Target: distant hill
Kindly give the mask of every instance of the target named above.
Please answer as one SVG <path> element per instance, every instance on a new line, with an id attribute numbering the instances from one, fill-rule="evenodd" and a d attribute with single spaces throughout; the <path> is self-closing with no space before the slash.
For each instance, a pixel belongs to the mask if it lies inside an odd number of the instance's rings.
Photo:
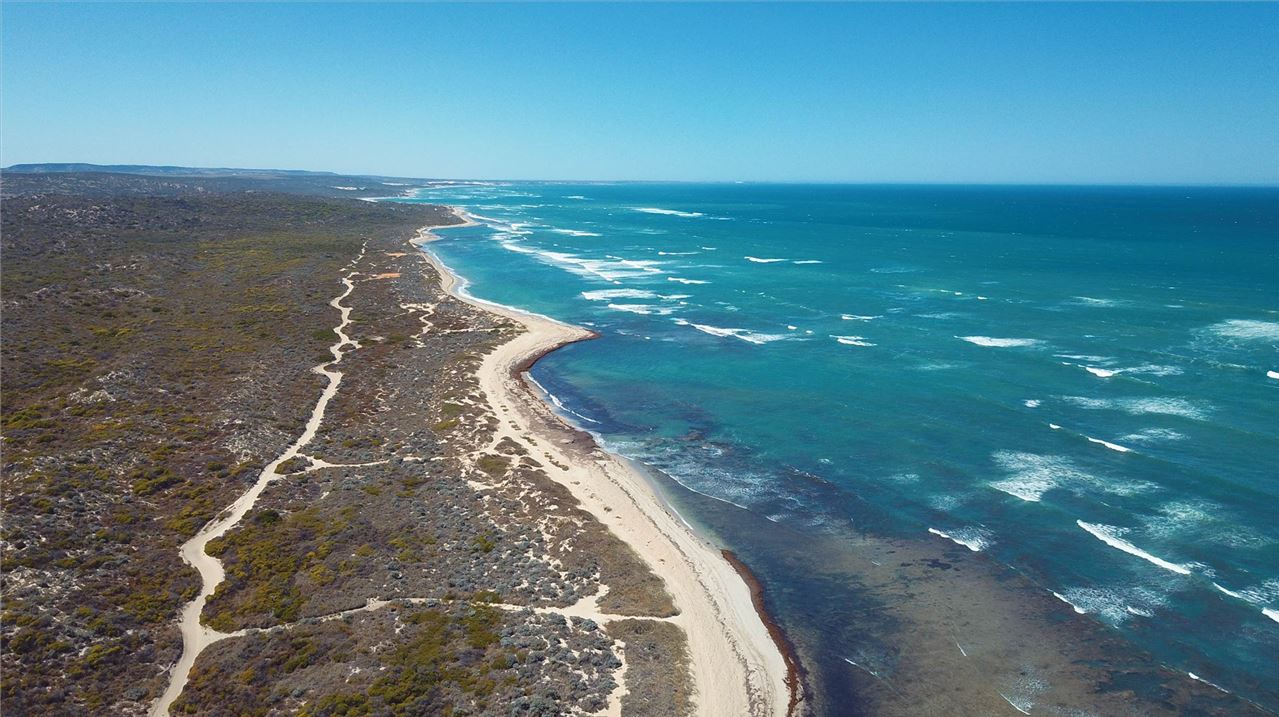
<path id="1" fill-rule="evenodd" d="M 296 170 L 226 168 L 200 168 L 173 166 L 127 165 L 100 165 L 85 163 L 29 163 L 14 165 L 1 170 L 0 195 L 6 198 L 22 195 L 49 194 L 105 197 L 126 194 L 157 196 L 181 196 L 192 192 L 210 193 L 272 192 L 358 199 L 367 199 L 410 195 L 413 190 L 438 183 L 431 180 L 360 175 L 343 175 L 331 172 Z"/>
<path id="2" fill-rule="evenodd" d="M 58 173 L 81 172 L 114 173 L 162 176 L 202 177 L 213 176 L 236 176 L 241 177 L 302 176 L 333 177 L 342 176 L 332 172 L 300 170 L 229 168 L 208 168 L 169 166 L 135 165 L 101 165 L 86 163 L 28 163 L 13 165 L 3 169 L 4 172 L 21 173 Z"/>

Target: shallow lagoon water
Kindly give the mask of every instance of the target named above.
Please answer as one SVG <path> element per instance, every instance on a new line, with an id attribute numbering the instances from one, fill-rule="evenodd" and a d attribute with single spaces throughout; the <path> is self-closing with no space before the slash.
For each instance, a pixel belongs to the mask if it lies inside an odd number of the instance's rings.
<path id="1" fill-rule="evenodd" d="M 868 669 L 866 635 L 831 628 L 858 620 L 859 601 L 883 599 L 853 590 L 836 574 L 817 576 L 785 547 L 810 543 L 832 553 L 866 535 L 950 547 L 1015 571 L 1046 599 L 1061 601 L 1174 671 L 1189 673 L 1275 711 L 1279 706 L 1279 383 L 1269 372 L 1279 371 L 1279 191 L 1270 189 L 849 187 L 821 186 L 491 183 L 439 185 L 415 200 L 460 205 L 484 225 L 449 232 L 431 248 L 470 282 L 473 295 L 594 328 L 602 338 L 555 352 L 534 367 L 533 375 L 571 420 L 598 435 L 608 447 L 658 469 L 691 493 L 675 501 L 761 572 L 773 606 L 813 666 L 817 705 L 840 704 L 841 670 L 890 685 L 893 660 Z"/>

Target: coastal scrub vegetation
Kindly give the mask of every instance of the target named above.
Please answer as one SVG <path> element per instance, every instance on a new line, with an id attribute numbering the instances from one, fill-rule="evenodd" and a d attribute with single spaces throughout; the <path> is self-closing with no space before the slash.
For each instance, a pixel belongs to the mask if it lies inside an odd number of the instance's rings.
<path id="1" fill-rule="evenodd" d="M 598 711 L 619 695 L 614 679 L 623 649 L 636 666 L 626 679 L 625 715 L 690 714 L 684 632 L 660 619 L 677 613 L 660 577 L 592 515 L 517 442 L 492 440 L 499 421 L 486 406 L 474 376 L 481 357 L 518 328 L 442 294 L 425 259 L 406 244 L 419 226 L 453 221 L 441 208 L 387 204 L 227 189 L 220 180 L 197 192 L 202 180 L 89 176 L 6 178 L 4 224 L 4 531 L 0 538 L 7 601 L 0 621 L 6 714 L 145 714 L 180 651 L 176 613 L 199 589 L 198 577 L 178 557 L 178 546 L 241 493 L 300 434 L 324 381 L 309 369 L 330 359 L 342 276 L 353 280 L 342 382 L 305 454 L 284 463 L 246 517 L 207 548 L 227 570 L 201 617 L 209 628 L 239 634 L 202 652 L 172 714 L 233 715 L 491 714 L 552 715 Z M 606 614 L 641 617 L 598 624 L 554 612 L 602 594 L 597 606 Z"/>
<path id="2" fill-rule="evenodd" d="M 341 289 L 336 279 L 372 231 L 408 237 L 418 226 L 443 220 L 439 209 L 261 192 L 231 179 L 162 181 L 152 177 L 5 174 L 2 224 L 3 346 L 3 494 L 5 519 L 0 545 L 6 599 L 1 624 L 6 714 L 71 714 L 138 711 L 163 685 L 162 667 L 175 660 L 179 643 L 172 623 L 179 607 L 199 586 L 194 572 L 182 565 L 176 550 L 299 431 L 321 383 L 311 372 L 315 335 L 336 323 L 328 300 Z"/>

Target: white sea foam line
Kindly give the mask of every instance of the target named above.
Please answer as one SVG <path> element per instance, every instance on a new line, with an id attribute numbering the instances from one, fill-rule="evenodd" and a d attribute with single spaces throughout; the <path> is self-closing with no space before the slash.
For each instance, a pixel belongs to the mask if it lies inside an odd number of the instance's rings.
<path id="1" fill-rule="evenodd" d="M 709 281 L 703 280 L 689 279 L 680 277 L 668 276 L 666 280 L 687 285 L 701 285 L 710 283 Z"/>
<path id="2" fill-rule="evenodd" d="M 1217 590 L 1231 597 L 1241 600 L 1251 602 L 1244 594 L 1228 589 L 1214 581 L 1212 584 Z"/>
<path id="3" fill-rule="evenodd" d="M 551 228 L 550 231 L 564 235 L 576 237 L 598 237 L 602 236 L 601 234 L 588 231 L 559 228 Z"/>
<path id="4" fill-rule="evenodd" d="M 957 530 L 955 535 L 930 527 L 928 532 L 946 539 L 969 549 L 974 552 L 980 552 L 989 543 L 974 530 L 965 529 L 965 531 L 975 537 L 965 537 L 959 534 Z"/>
<path id="5" fill-rule="evenodd" d="M 1091 363 L 1107 363 L 1113 360 L 1109 357 L 1090 355 L 1068 354 L 1054 354 L 1055 357 L 1060 358 L 1069 359 L 1077 361 L 1083 361 Z"/>
<path id="6" fill-rule="evenodd" d="M 1020 706 L 1002 692 L 997 690 L 997 693 L 1012 707 L 1019 712 L 1026 715 L 1030 714 L 1029 710 Z"/>
<path id="7" fill-rule="evenodd" d="M 1272 379 L 1279 380 L 1279 371 L 1268 370 L 1266 374 L 1267 377 Z"/>
<path id="8" fill-rule="evenodd" d="M 867 315 L 845 314 L 841 314 L 841 319 L 848 321 L 869 321 L 882 317 L 877 315 Z"/>
<path id="9" fill-rule="evenodd" d="M 1252 340 L 1279 341 L 1279 322 L 1239 319 L 1231 319 L 1209 326 L 1208 329 L 1220 336 L 1237 339 Z"/>
<path id="10" fill-rule="evenodd" d="M 512 242 L 502 242 L 503 247 L 516 252 L 530 254 L 547 263 L 557 266 L 580 276 L 595 277 L 616 284 L 620 283 L 620 279 L 642 277 L 663 272 L 655 266 L 660 263 L 653 260 L 632 260 L 611 256 L 605 259 L 594 259 L 582 257 L 571 253 L 526 248 Z"/>
<path id="11" fill-rule="evenodd" d="M 1093 306 L 1113 306 L 1117 303 L 1115 300 L 1107 299 L 1102 299 L 1083 296 L 1076 296 L 1075 298 L 1079 304 Z"/>
<path id="12" fill-rule="evenodd" d="M 633 313 L 643 315 L 668 315 L 675 312 L 676 307 L 655 305 L 635 304 L 625 304 L 609 303 L 606 307 L 612 310 Z"/>
<path id="13" fill-rule="evenodd" d="M 750 256 L 744 256 L 745 259 L 754 263 L 774 263 L 786 261 L 784 258 L 761 258 Z"/>
<path id="14" fill-rule="evenodd" d="M 467 278 L 457 272 L 444 262 L 438 254 L 430 249 L 427 243 L 414 242 L 415 246 L 425 253 L 449 274 L 458 294 L 473 302 L 495 308 L 505 312 L 511 312 L 537 318 L 554 324 L 565 325 L 558 320 L 544 314 L 521 308 L 507 305 L 474 296 L 468 291 L 471 283 Z M 451 227 L 435 227 L 435 229 L 447 229 Z"/>
<path id="15" fill-rule="evenodd" d="M 1121 374 L 1135 374 L 1161 376 L 1179 375 L 1184 372 L 1180 367 L 1150 364 L 1127 368 L 1108 369 L 1089 366 L 1079 364 L 1082 369 L 1101 378 L 1109 378 Z M 1064 362 L 1066 366 L 1071 364 Z"/>
<path id="16" fill-rule="evenodd" d="M 726 328 L 686 322 L 675 320 L 681 325 L 688 325 L 702 332 L 719 337 L 733 337 L 751 343 L 759 345 L 789 338 L 786 334 L 766 334 L 754 332 L 741 328 Z"/>
<path id="17" fill-rule="evenodd" d="M 958 336 L 954 337 L 979 346 L 988 347 L 1026 347 L 1038 345 L 1042 342 L 1036 339 L 1020 338 L 998 338 L 983 336 Z"/>
<path id="18" fill-rule="evenodd" d="M 598 301 L 622 298 L 647 299 L 659 298 L 655 292 L 645 290 L 644 289 L 611 289 L 587 291 L 581 292 L 581 296 L 586 299 L 592 301 Z"/>
<path id="19" fill-rule="evenodd" d="M 1233 694 L 1232 692 L 1217 684 L 1205 679 L 1193 672 L 1188 671 L 1187 675 L 1193 679 L 1208 685 L 1226 694 Z"/>
<path id="20" fill-rule="evenodd" d="M 560 399 L 548 390 L 533 377 L 531 373 L 526 373 L 525 378 L 529 381 L 557 407 L 563 412 L 570 414 L 587 422 L 598 424 L 599 422 L 570 409 L 562 403 Z"/>
<path id="21" fill-rule="evenodd" d="M 1244 589 L 1239 591 L 1230 590 L 1216 582 L 1212 582 L 1214 588 L 1226 595 L 1251 605 L 1259 607 L 1264 616 L 1279 622 L 1279 611 L 1266 606 L 1266 602 L 1276 599 L 1276 593 L 1279 593 L 1279 580 L 1272 579 L 1256 587 Z"/>
<path id="22" fill-rule="evenodd" d="M 1173 415 L 1198 420 L 1204 420 L 1207 410 L 1185 399 L 1177 398 L 1129 398 L 1103 399 L 1075 396 L 1061 396 L 1062 400 L 1085 409 L 1096 410 L 1104 409 L 1121 410 L 1132 415 L 1152 414 Z"/>
<path id="23" fill-rule="evenodd" d="M 1098 444 L 1115 451 L 1123 453 L 1131 452 L 1129 448 L 1103 440 L 1085 436 L 1087 440 L 1093 443 Z"/>
<path id="24" fill-rule="evenodd" d="M 1143 559 L 1165 569 L 1181 575 L 1190 575 L 1191 571 L 1187 567 L 1161 559 L 1141 549 L 1129 542 L 1119 537 L 1123 529 L 1104 525 L 1087 523 L 1081 520 L 1077 520 L 1077 525 L 1109 546 Z"/>
<path id="25" fill-rule="evenodd" d="M 793 261 L 792 264 L 803 265 L 821 264 L 825 263 L 821 260 L 813 260 L 801 260 Z"/>
<path id="26" fill-rule="evenodd" d="M 1027 408 L 1037 408 L 1041 405 L 1041 401 L 1037 399 L 1028 399 L 1023 402 Z"/>
<path id="27" fill-rule="evenodd" d="M 689 212 L 667 209 L 651 207 L 632 207 L 633 211 L 651 214 L 676 216 L 689 218 L 705 216 L 702 212 Z"/>
<path id="28" fill-rule="evenodd" d="M 1063 595 L 1054 591 L 1051 591 L 1054 596 L 1071 607 L 1077 614 L 1086 614 L 1086 610 L 1075 604 L 1068 599 Z"/>
<path id="29" fill-rule="evenodd" d="M 877 344 L 865 340 L 865 337 L 859 336 L 841 336 L 831 335 L 839 344 L 866 347 L 873 347 Z"/>
<path id="30" fill-rule="evenodd" d="M 1066 460 L 1059 457 L 1012 451 L 997 451 L 992 458 L 1005 470 L 1012 474 L 1007 478 L 990 484 L 994 488 L 1029 502 L 1039 502 L 1044 493 L 1058 486 L 1061 479 L 1073 482 L 1084 481 L 1087 477 Z"/>

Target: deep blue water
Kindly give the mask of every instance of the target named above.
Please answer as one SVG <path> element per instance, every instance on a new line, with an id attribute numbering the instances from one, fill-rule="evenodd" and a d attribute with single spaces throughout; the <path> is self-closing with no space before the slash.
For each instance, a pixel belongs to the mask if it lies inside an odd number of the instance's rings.
<path id="1" fill-rule="evenodd" d="M 422 192 L 419 200 L 461 205 L 485 226 L 448 232 L 431 249 L 469 281 L 473 295 L 594 328 L 602 338 L 553 353 L 532 372 L 572 420 L 602 437 L 608 447 L 660 469 L 689 489 L 747 509 L 790 531 L 825 533 L 849 525 L 922 540 L 950 538 L 1031 575 L 1048 591 L 1116 629 L 1162 662 L 1279 709 L 1279 372 L 1279 332 L 1279 190 L 1190 188 L 1006 188 L 516 183 L 442 186 Z"/>

